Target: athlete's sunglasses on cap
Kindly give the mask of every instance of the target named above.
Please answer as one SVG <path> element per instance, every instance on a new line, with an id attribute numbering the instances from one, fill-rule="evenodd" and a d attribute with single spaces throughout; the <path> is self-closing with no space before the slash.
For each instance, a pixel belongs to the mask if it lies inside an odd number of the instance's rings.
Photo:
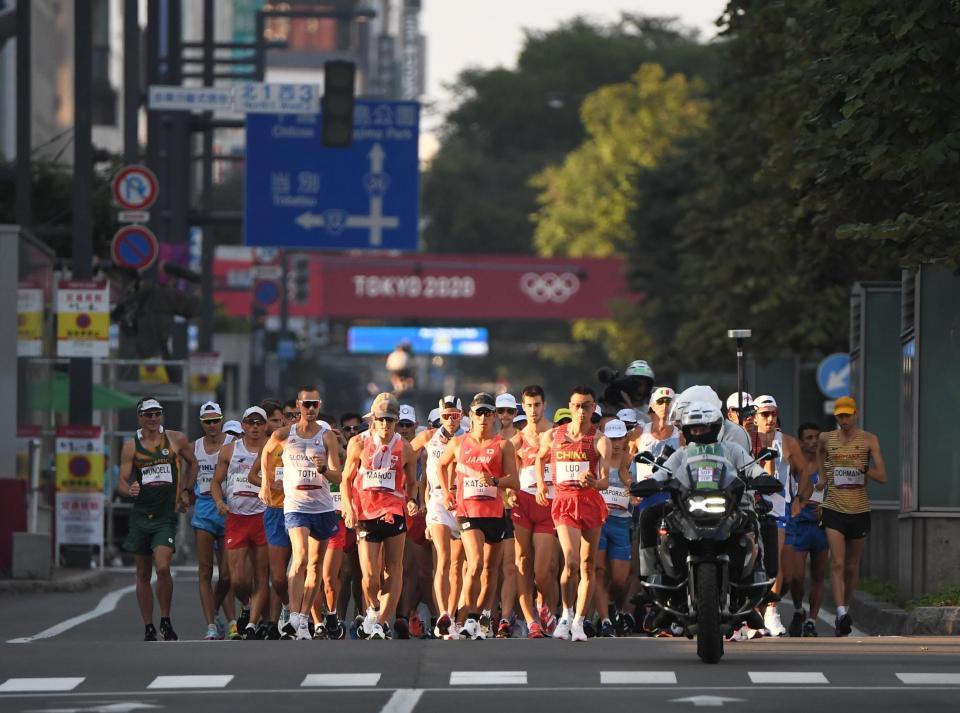
<path id="1" fill-rule="evenodd" d="M 322 400 L 301 400 L 300 403 L 304 408 L 311 409 L 319 409 Z"/>

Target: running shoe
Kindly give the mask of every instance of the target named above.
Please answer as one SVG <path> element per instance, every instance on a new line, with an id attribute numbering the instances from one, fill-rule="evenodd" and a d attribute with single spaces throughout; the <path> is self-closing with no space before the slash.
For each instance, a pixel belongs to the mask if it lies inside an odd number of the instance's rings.
<path id="1" fill-rule="evenodd" d="M 617 636 L 617 630 L 613 624 L 609 619 L 604 619 L 601 625 L 600 637 L 613 638 Z"/>
<path id="2" fill-rule="evenodd" d="M 244 631 L 246 627 L 249 622 L 250 614 L 250 608 L 242 607 L 240 615 L 237 619 L 237 626 L 239 631 Z"/>
<path id="3" fill-rule="evenodd" d="M 409 634 L 410 638 L 420 639 L 427 638 L 427 630 L 418 614 L 414 612 L 408 621 L 409 625 Z"/>
<path id="4" fill-rule="evenodd" d="M 288 620 L 280 630 L 280 636 L 281 640 L 292 640 L 296 638 L 297 631 L 297 627 L 293 626 L 292 622 Z"/>
<path id="5" fill-rule="evenodd" d="M 327 638 L 325 626 L 322 621 L 314 626 L 313 630 L 312 635 L 313 640 L 322 640 Z"/>
<path id="6" fill-rule="evenodd" d="M 636 621 L 631 613 L 622 611 L 617 614 L 614 624 L 616 631 L 618 637 L 623 637 L 635 632 Z"/>
<path id="7" fill-rule="evenodd" d="M 335 640 L 343 640 L 346 636 L 346 631 L 344 626 L 338 619 L 336 615 L 331 613 L 326 615 L 324 626 L 328 639 Z"/>
<path id="8" fill-rule="evenodd" d="M 511 638 L 512 631 L 512 627 L 510 622 L 505 619 L 501 619 L 496 632 L 496 638 L 500 639 Z"/>
<path id="9" fill-rule="evenodd" d="M 172 626 L 171 622 L 169 618 L 161 618 L 159 628 L 159 632 L 164 641 L 177 641 L 178 637 Z"/>
<path id="10" fill-rule="evenodd" d="M 522 617 L 514 617 L 514 622 L 511 628 L 511 638 L 522 639 L 528 637 L 529 632 L 525 622 Z"/>
<path id="11" fill-rule="evenodd" d="M 368 637 L 372 634 L 374 625 L 378 625 L 379 611 L 372 608 L 368 608 L 366 615 L 363 619 L 361 624 L 364 635 Z M 360 630 L 360 627 L 358 627 L 358 634 Z"/>
<path id="12" fill-rule="evenodd" d="M 251 622 L 243 629 L 242 640 L 256 640 L 256 628 Z"/>
<path id="13" fill-rule="evenodd" d="M 553 638 L 565 640 L 570 638 L 571 630 L 571 622 L 565 618 L 561 618 L 557 623 L 552 635 Z"/>
<path id="14" fill-rule="evenodd" d="M 206 633 L 203 638 L 205 640 L 216 640 L 220 638 L 217 628 L 216 624 L 210 624 L 207 628 Z"/>
<path id="15" fill-rule="evenodd" d="M 811 619 L 807 619 L 803 624 L 802 631 L 802 637 L 808 638 L 811 637 L 818 637 L 815 621 Z"/>
<path id="16" fill-rule="evenodd" d="M 544 605 L 539 608 L 538 613 L 540 621 L 546 634 L 552 635 L 558 623 L 558 619 L 550 609 L 548 606 Z"/>
<path id="17" fill-rule="evenodd" d="M 539 623 L 534 622 L 529 625 L 529 632 L 527 636 L 528 639 L 540 639 L 545 637 L 544 632 Z"/>
<path id="18" fill-rule="evenodd" d="M 570 641 L 587 641 L 589 638 L 585 630 L 584 625 L 587 621 L 579 622 L 576 618 L 571 625 L 570 634 Z"/>
<path id="19" fill-rule="evenodd" d="M 227 630 L 227 638 L 231 640 L 239 640 L 240 638 L 239 628 L 236 620 L 232 620 L 228 623 Z"/>
<path id="20" fill-rule="evenodd" d="M 393 627 L 396 633 L 396 638 L 405 640 L 410 639 L 410 629 L 408 620 L 404 617 L 397 617 Z"/>
<path id="21" fill-rule="evenodd" d="M 311 640 L 311 635 L 306 616 L 305 618 L 300 619 L 295 638 L 297 640 Z"/>
<path id="22" fill-rule="evenodd" d="M 367 638 L 369 640 L 385 640 L 387 637 L 385 632 L 382 626 L 378 623 L 374 623 L 370 628 Z"/>
<path id="23" fill-rule="evenodd" d="M 595 638 L 597 634 L 596 627 L 592 619 L 585 619 L 583 623 L 583 627 L 584 631 L 589 638 Z"/>
<path id="24" fill-rule="evenodd" d="M 658 613 L 654 607 L 648 607 L 643 618 L 642 625 L 642 631 L 649 635 L 653 635 L 656 629 L 655 622 Z"/>
<path id="25" fill-rule="evenodd" d="M 290 610 L 286 604 L 282 604 L 280 613 L 277 625 L 281 632 L 288 623 L 289 623 L 290 619 Z"/>
<path id="26" fill-rule="evenodd" d="M 434 634 L 438 639 L 442 639 L 448 636 L 452 622 L 450 617 L 447 613 L 443 613 L 439 618 L 434 628 Z"/>
<path id="27" fill-rule="evenodd" d="M 462 635 L 462 630 L 460 626 L 455 622 L 451 622 L 448 629 L 448 633 L 441 638 L 448 640 L 459 640 L 466 637 Z"/>
<path id="28" fill-rule="evenodd" d="M 785 635 L 787 632 L 781 621 L 777 607 L 767 606 L 764 616 L 764 624 L 766 629 L 770 631 L 771 636 L 778 637 Z"/>
<path id="29" fill-rule="evenodd" d="M 493 635 L 491 614 L 483 612 L 478 620 L 479 629 L 483 639 L 489 638 Z"/>
<path id="30" fill-rule="evenodd" d="M 848 613 L 843 614 L 845 615 L 836 618 L 835 623 L 835 635 L 838 637 L 842 637 L 849 636 L 852 631 L 853 621 L 851 615 Z"/>
<path id="31" fill-rule="evenodd" d="M 381 625 L 381 627 L 384 633 L 384 640 L 390 640 L 395 637 L 393 637 L 389 624 L 385 623 Z"/>
<path id="32" fill-rule="evenodd" d="M 485 638 L 481 629 L 479 622 L 471 617 L 466 619 L 460 632 L 461 638 L 476 640 L 481 640 Z"/>
<path id="33" fill-rule="evenodd" d="M 280 640 L 281 636 L 281 633 L 278 626 L 276 622 L 271 622 L 268 628 L 266 636 L 267 640 Z"/>
<path id="34" fill-rule="evenodd" d="M 227 625 L 225 621 L 219 613 L 216 615 L 214 623 L 217 629 L 218 634 L 217 638 L 222 640 L 226 637 Z"/>
<path id="35" fill-rule="evenodd" d="M 805 612 L 801 609 L 794 612 L 791 622 L 788 628 L 788 632 L 789 636 L 795 638 L 801 636 L 804 622 L 806 618 Z"/>
<path id="36" fill-rule="evenodd" d="M 155 627 L 152 623 L 145 625 L 144 641 L 157 641 L 157 632 Z"/>
<path id="37" fill-rule="evenodd" d="M 357 614 L 351 627 L 351 637 L 355 639 L 362 639 L 366 638 L 363 627 L 364 617 L 362 614 Z"/>
<path id="38" fill-rule="evenodd" d="M 256 630 L 256 636 L 257 640 L 268 640 L 270 631 L 270 626 L 265 622 L 261 620 L 258 624 Z"/>

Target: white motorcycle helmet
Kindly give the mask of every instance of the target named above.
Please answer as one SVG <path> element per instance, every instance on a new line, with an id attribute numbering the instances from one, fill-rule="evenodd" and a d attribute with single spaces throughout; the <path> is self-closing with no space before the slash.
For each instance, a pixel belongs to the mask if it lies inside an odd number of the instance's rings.
<path id="1" fill-rule="evenodd" d="M 681 419 L 681 429 L 687 443 L 709 444 L 717 442 L 723 422 L 723 416 L 721 410 L 714 404 L 704 400 L 698 400 L 690 403 L 684 410 Z M 691 433 L 693 426 L 706 426 L 710 429 L 706 432 L 696 435 Z"/>

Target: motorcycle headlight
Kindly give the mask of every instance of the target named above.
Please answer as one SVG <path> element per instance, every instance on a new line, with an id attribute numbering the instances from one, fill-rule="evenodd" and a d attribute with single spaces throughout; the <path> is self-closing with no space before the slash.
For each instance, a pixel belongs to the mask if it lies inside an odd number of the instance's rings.
<path id="1" fill-rule="evenodd" d="M 718 495 L 693 495 L 687 501 L 687 506 L 688 512 L 694 515 L 700 514 L 709 515 L 719 515 L 724 513 L 727 508 L 727 502 L 725 497 Z"/>

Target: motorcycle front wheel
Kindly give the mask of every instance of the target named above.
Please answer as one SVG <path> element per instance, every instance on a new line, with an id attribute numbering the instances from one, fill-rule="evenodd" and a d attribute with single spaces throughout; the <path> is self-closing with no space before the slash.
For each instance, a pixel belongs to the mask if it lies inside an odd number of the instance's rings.
<path id="1" fill-rule="evenodd" d="M 723 654 L 723 636 L 721 631 L 720 610 L 719 573 L 716 564 L 702 563 L 696 566 L 695 577 L 697 601 L 697 649 L 698 655 L 704 663 L 713 664 L 718 663 Z"/>

